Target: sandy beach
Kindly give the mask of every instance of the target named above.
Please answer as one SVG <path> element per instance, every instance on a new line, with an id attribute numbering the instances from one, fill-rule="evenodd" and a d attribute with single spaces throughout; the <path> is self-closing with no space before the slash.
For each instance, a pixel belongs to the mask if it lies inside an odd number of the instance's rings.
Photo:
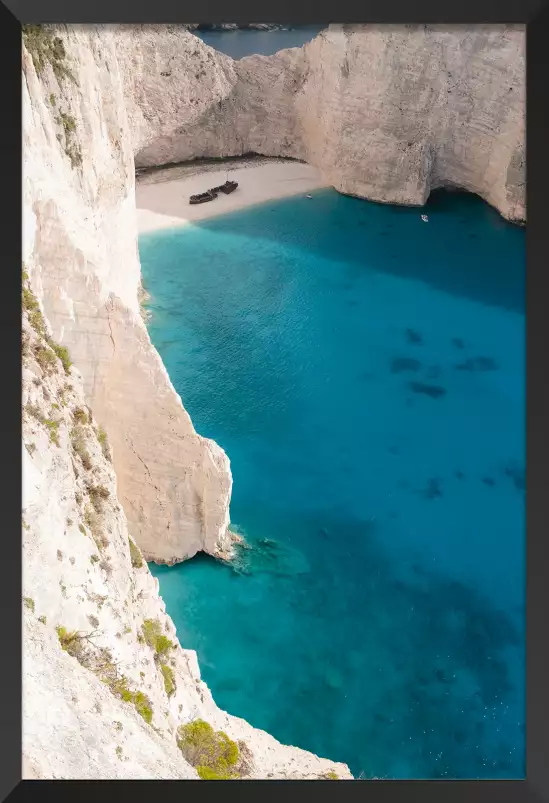
<path id="1" fill-rule="evenodd" d="M 188 164 L 143 173 L 136 178 L 136 197 L 138 228 L 139 234 L 165 228 L 170 228 L 223 214 L 267 201 L 310 191 L 326 186 L 317 170 L 308 164 L 292 161 L 269 159 L 231 160 L 222 164 L 216 163 Z M 238 182 L 238 189 L 229 195 L 219 194 L 214 201 L 196 205 L 189 205 L 189 196 L 224 183 L 227 177 Z"/>

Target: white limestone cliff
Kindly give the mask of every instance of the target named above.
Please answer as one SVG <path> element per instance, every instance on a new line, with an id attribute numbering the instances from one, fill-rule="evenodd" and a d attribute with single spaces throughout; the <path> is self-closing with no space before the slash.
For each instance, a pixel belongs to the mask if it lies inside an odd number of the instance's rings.
<path id="1" fill-rule="evenodd" d="M 152 346 L 139 310 L 140 270 L 137 242 L 133 151 L 113 38 L 110 30 L 72 27 L 59 32 L 67 56 L 45 58 L 39 77 L 30 51 L 23 50 L 24 244 L 32 286 L 42 300 L 55 338 L 68 348 L 83 377 L 86 396 L 111 439 L 120 498 L 132 534 L 148 559 L 167 563 L 190 558 L 200 549 L 222 557 L 231 554 L 232 537 L 228 529 L 232 479 L 228 457 L 216 443 L 199 436 L 173 387 L 160 358 Z M 36 55 L 42 39 L 26 42 Z"/>
<path id="2" fill-rule="evenodd" d="M 303 47 L 284 50 L 270 57 L 252 56 L 237 61 L 211 50 L 190 33 L 176 28 L 125 28 L 116 42 L 124 78 L 125 95 L 138 166 L 158 165 L 200 157 L 224 157 L 249 153 L 302 159 L 318 168 L 325 180 L 339 191 L 381 202 L 424 205 L 431 190 L 441 187 L 461 188 L 479 194 L 511 221 L 525 221 L 525 26 L 485 25 L 465 26 L 417 25 L 332 25 Z"/>

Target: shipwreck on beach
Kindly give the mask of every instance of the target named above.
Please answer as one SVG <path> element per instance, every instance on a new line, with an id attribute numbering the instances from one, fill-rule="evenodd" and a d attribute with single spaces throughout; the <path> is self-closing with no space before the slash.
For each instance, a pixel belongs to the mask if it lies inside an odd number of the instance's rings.
<path id="1" fill-rule="evenodd" d="M 238 182 L 228 180 L 223 184 L 209 189 L 202 193 L 191 195 L 189 201 L 190 204 L 197 204 L 211 201 L 218 197 L 219 191 L 225 194 L 229 194 L 238 188 Z"/>

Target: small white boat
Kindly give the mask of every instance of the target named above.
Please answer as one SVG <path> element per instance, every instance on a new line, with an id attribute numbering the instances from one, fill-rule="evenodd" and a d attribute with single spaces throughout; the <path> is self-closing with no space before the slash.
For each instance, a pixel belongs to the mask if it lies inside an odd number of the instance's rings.
<path id="1" fill-rule="evenodd" d="M 311 194 L 307 194 L 306 197 L 306 198 L 311 199 L 312 197 L 312 195 Z"/>
<path id="2" fill-rule="evenodd" d="M 423 222 L 428 222 L 428 216 L 424 214 L 423 215 L 422 213 L 421 218 Z"/>

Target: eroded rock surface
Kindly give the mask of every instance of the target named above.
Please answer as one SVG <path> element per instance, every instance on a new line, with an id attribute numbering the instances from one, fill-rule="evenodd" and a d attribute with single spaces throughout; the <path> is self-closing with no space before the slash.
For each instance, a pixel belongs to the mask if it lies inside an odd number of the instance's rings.
<path id="1" fill-rule="evenodd" d="M 381 202 L 422 205 L 433 188 L 456 187 L 478 193 L 510 220 L 525 220 L 525 36 L 523 26 L 359 25 L 332 25 L 303 47 L 281 51 L 271 57 L 253 56 L 236 61 L 205 46 L 187 31 L 126 29 L 118 41 L 137 166 L 157 165 L 200 157 L 222 157 L 253 153 L 302 159 L 318 168 L 327 182 L 340 191 Z"/>
<path id="2" fill-rule="evenodd" d="M 160 358 L 151 343 L 139 309 L 140 271 L 137 243 L 133 150 L 113 35 L 109 29 L 71 27 L 59 32 L 67 55 L 60 62 L 70 77 L 46 60 L 39 76 L 30 51 L 23 51 L 24 221 L 24 252 L 32 286 L 41 299 L 55 338 L 67 348 L 82 375 L 86 396 L 111 439 L 120 499 L 128 517 L 131 533 L 148 558 L 168 563 L 189 558 L 201 549 L 215 555 L 231 555 L 232 538 L 228 530 L 232 479 L 228 457 L 215 443 L 199 436 L 171 383 Z"/>

